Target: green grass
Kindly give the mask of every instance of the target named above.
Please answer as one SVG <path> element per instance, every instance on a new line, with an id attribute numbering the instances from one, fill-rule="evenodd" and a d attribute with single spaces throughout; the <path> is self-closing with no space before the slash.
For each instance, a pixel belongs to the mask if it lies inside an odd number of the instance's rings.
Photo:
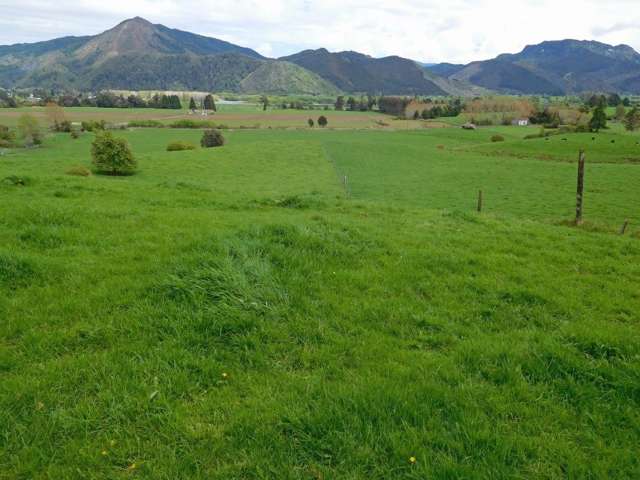
<path id="1" fill-rule="evenodd" d="M 140 172 L 132 177 L 77 177 L 64 174 L 72 165 L 89 165 L 90 134 L 74 141 L 64 134 L 47 139 L 44 149 L 11 152 L 0 160 L 0 478 L 386 479 L 393 478 L 636 478 L 640 437 L 639 244 L 637 163 L 599 163 L 588 166 L 586 218 L 608 227 L 627 214 L 635 214 L 628 236 L 556 225 L 570 216 L 574 200 L 575 166 L 567 161 L 537 160 L 535 148 L 529 156 L 497 154 L 487 142 L 496 131 L 508 138 L 499 148 L 520 154 L 532 141 L 520 140 L 520 130 L 501 128 L 471 132 L 447 128 L 417 132 L 227 131 L 228 144 L 218 149 L 166 153 L 167 143 L 180 140 L 198 143 L 200 131 L 142 129 L 124 132 L 139 160 Z M 478 187 L 487 190 L 487 213 L 472 212 Z M 347 173 L 352 194 L 348 199 L 339 177 Z M 22 186 L 1 179 L 11 176 L 23 179 Z"/>
<path id="2" fill-rule="evenodd" d="M 329 119 L 329 128 L 348 129 L 381 128 L 380 122 L 387 124 L 390 128 L 409 129 L 421 128 L 425 125 L 421 122 L 396 120 L 386 115 L 376 112 L 363 112 L 312 110 L 299 110 L 272 108 L 265 111 L 258 105 L 221 105 L 216 113 L 204 117 L 199 114 L 191 115 L 188 110 L 153 109 L 144 108 L 140 109 L 95 108 L 91 107 L 65 108 L 65 118 L 75 122 L 104 120 L 109 123 L 127 123 L 131 121 L 154 120 L 167 124 L 183 119 L 196 120 L 206 120 L 234 128 L 246 127 L 255 128 L 308 129 L 308 118 L 316 120 L 321 114 Z M 44 107 L 23 107 L 18 109 L 0 108 L 0 124 L 15 127 L 21 115 L 28 114 L 35 116 L 43 125 L 48 125 L 50 121 Z"/>

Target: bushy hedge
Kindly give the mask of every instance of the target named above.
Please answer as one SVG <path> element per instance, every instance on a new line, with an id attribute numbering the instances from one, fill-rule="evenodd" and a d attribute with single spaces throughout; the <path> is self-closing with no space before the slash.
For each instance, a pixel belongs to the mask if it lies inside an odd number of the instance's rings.
<path id="1" fill-rule="evenodd" d="M 218 147 L 223 146 L 225 142 L 225 138 L 219 130 L 214 129 L 210 129 L 205 131 L 201 140 L 201 146 L 204 148 Z"/>
<path id="2" fill-rule="evenodd" d="M 179 151 L 192 150 L 196 149 L 196 146 L 188 142 L 180 141 L 170 143 L 167 147 L 167 151 Z"/>
<path id="3" fill-rule="evenodd" d="M 219 128 L 214 122 L 207 120 L 200 120 L 183 119 L 172 122 L 169 125 L 170 128 L 195 129 L 210 128 L 208 129 Z"/>
<path id="4" fill-rule="evenodd" d="M 505 138 L 501 135 L 493 135 L 491 138 L 491 142 L 497 143 L 498 142 L 504 142 L 505 140 Z"/>
<path id="5" fill-rule="evenodd" d="M 165 126 L 162 122 L 155 120 L 137 120 L 128 122 L 128 128 L 162 128 Z"/>
<path id="6" fill-rule="evenodd" d="M 83 131 L 92 132 L 102 131 L 106 129 L 106 123 L 103 119 L 99 121 L 83 121 L 81 125 Z"/>

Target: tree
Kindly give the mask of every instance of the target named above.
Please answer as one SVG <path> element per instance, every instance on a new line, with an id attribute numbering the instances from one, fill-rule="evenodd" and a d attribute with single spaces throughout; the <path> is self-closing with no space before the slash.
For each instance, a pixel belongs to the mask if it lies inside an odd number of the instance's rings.
<path id="1" fill-rule="evenodd" d="M 603 105 L 599 105 L 594 111 L 593 115 L 590 121 L 589 126 L 592 131 L 597 132 L 602 129 L 607 129 L 607 119 L 605 109 Z"/>
<path id="2" fill-rule="evenodd" d="M 43 139 L 39 124 L 37 119 L 31 115 L 25 114 L 18 119 L 17 129 L 20 137 L 26 146 L 40 145 Z"/>
<path id="3" fill-rule="evenodd" d="M 4 148 L 13 146 L 15 140 L 15 136 L 13 132 L 6 126 L 0 124 L 0 148 Z"/>
<path id="4" fill-rule="evenodd" d="M 259 102 L 263 105 L 263 111 L 266 111 L 268 106 L 269 106 L 269 100 L 267 96 L 266 95 L 262 95 Z"/>
<path id="5" fill-rule="evenodd" d="M 420 113 L 417 109 L 414 113 L 413 118 L 415 120 L 419 120 L 420 118 Z"/>
<path id="6" fill-rule="evenodd" d="M 201 146 L 204 148 L 220 147 L 224 145 L 225 141 L 224 137 L 220 131 L 215 129 L 211 129 L 205 131 L 201 140 Z"/>
<path id="7" fill-rule="evenodd" d="M 345 101 L 343 96 L 338 96 L 335 103 L 335 110 L 340 111 L 344 110 Z"/>
<path id="8" fill-rule="evenodd" d="M 588 99 L 587 104 L 591 107 L 606 106 L 607 104 L 607 97 L 603 95 L 596 95 L 594 94 Z"/>
<path id="9" fill-rule="evenodd" d="M 629 98 L 627 97 L 626 96 L 623 100 L 622 104 L 626 107 L 630 107 L 631 106 L 631 102 Z"/>
<path id="10" fill-rule="evenodd" d="M 209 94 L 205 97 L 204 102 L 204 109 L 210 111 L 217 111 L 215 103 L 214 98 L 211 94 Z"/>
<path id="11" fill-rule="evenodd" d="M 98 173 L 109 175 L 118 175 L 133 174 L 137 167 L 137 163 L 126 140 L 120 138 L 116 138 L 109 132 L 103 131 L 97 134 L 92 144 L 91 152 L 94 165 Z"/>
<path id="12" fill-rule="evenodd" d="M 640 128 L 640 110 L 636 107 L 628 112 L 625 118 L 624 123 L 626 130 L 630 131 L 634 131 Z"/>
<path id="13" fill-rule="evenodd" d="M 328 125 L 328 121 L 326 117 L 324 116 L 320 116 L 317 121 L 318 125 L 323 128 L 327 126 Z"/>
<path id="14" fill-rule="evenodd" d="M 189 104 L 189 108 L 191 111 L 195 111 L 197 108 L 196 103 L 193 97 L 191 97 L 190 100 Z"/>
<path id="15" fill-rule="evenodd" d="M 315 124 L 313 119 L 309 118 L 308 120 L 308 124 L 310 128 L 313 128 Z"/>
<path id="16" fill-rule="evenodd" d="M 353 111 L 357 109 L 356 108 L 357 103 L 354 97 L 349 97 L 347 101 L 347 107 L 349 111 Z"/>
<path id="17" fill-rule="evenodd" d="M 626 109 L 622 103 L 619 103 L 616 108 L 616 112 L 615 116 L 618 121 L 622 121 L 625 119 L 626 115 Z"/>
<path id="18" fill-rule="evenodd" d="M 59 132 L 66 132 L 70 131 L 71 124 L 67 121 L 65 116 L 64 109 L 55 102 L 48 102 L 45 107 L 45 111 L 48 118 L 52 125 L 54 131 Z"/>
<path id="19" fill-rule="evenodd" d="M 622 103 L 622 99 L 617 93 L 613 93 L 608 96 L 607 100 L 608 106 L 615 107 Z"/>
<path id="20" fill-rule="evenodd" d="M 179 110 L 177 109 L 182 109 L 182 105 L 180 99 L 178 95 L 173 95 L 169 96 L 169 104 L 168 108 Z"/>

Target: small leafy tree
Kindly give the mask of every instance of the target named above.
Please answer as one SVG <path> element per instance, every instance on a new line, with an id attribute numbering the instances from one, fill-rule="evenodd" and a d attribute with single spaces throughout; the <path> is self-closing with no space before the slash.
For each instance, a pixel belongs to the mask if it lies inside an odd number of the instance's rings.
<path id="1" fill-rule="evenodd" d="M 52 126 L 52 129 L 56 132 L 61 132 L 68 131 L 67 126 L 70 126 L 70 124 L 67 120 L 64 111 L 63 107 L 54 102 L 48 102 L 45 106 L 45 111 L 48 118 Z"/>
<path id="2" fill-rule="evenodd" d="M 617 105 L 616 110 L 616 119 L 619 121 L 623 121 L 626 115 L 626 110 L 625 106 L 621 103 Z"/>
<path id="3" fill-rule="evenodd" d="M 201 146 L 204 148 L 220 147 L 224 145 L 225 141 L 224 137 L 220 131 L 215 129 L 211 129 L 205 131 L 201 140 Z"/>
<path id="4" fill-rule="evenodd" d="M 37 119 L 31 115 L 25 114 L 18 119 L 17 127 L 20 137 L 26 146 L 41 145 L 43 138 L 42 133 Z"/>
<path id="5" fill-rule="evenodd" d="M 193 97 L 190 98 L 189 108 L 191 111 L 195 111 L 197 108 L 196 103 Z"/>
<path id="6" fill-rule="evenodd" d="M 592 118 L 590 121 L 589 126 L 592 131 L 597 132 L 602 129 L 607 128 L 607 119 L 605 109 L 603 105 L 599 105 L 594 111 Z"/>
<path id="7" fill-rule="evenodd" d="M 215 104 L 214 97 L 210 94 L 205 97 L 204 102 L 204 109 L 207 110 L 214 111 L 214 113 L 217 109 Z"/>
<path id="8" fill-rule="evenodd" d="M 340 111 L 344 110 L 345 101 L 343 96 L 338 96 L 335 103 L 335 110 Z"/>
<path id="9" fill-rule="evenodd" d="M 628 131 L 634 131 L 640 128 L 640 110 L 636 107 L 628 112 L 626 116 L 624 121 L 625 129 Z"/>
<path id="10" fill-rule="evenodd" d="M 137 163 L 126 140 L 119 138 L 115 138 L 109 131 L 103 131 L 97 134 L 93 142 L 91 151 L 93 164 L 98 173 L 109 175 L 122 175 L 133 174 L 137 167 Z"/>
<path id="11" fill-rule="evenodd" d="M 318 125 L 323 128 L 327 126 L 328 125 L 328 121 L 326 117 L 323 115 L 324 116 L 320 116 L 317 121 Z"/>
<path id="12" fill-rule="evenodd" d="M 262 95 L 260 98 L 260 102 L 263 106 L 263 110 L 266 111 L 269 105 L 269 100 L 267 96 L 266 95 Z"/>
<path id="13" fill-rule="evenodd" d="M 10 147 L 14 145 L 15 140 L 15 136 L 13 132 L 6 126 L 0 124 L 0 148 Z"/>
<path id="14" fill-rule="evenodd" d="M 413 118 L 415 120 L 419 120 L 421 117 L 420 113 L 417 109 L 414 113 Z"/>
<path id="15" fill-rule="evenodd" d="M 308 118 L 308 124 L 310 128 L 313 128 L 315 124 L 314 120 L 310 118 L 309 120 Z"/>

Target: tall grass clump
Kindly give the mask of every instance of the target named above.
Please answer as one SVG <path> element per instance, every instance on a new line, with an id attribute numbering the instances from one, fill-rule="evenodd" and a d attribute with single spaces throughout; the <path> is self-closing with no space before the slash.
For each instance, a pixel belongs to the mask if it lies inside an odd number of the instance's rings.
<path id="1" fill-rule="evenodd" d="M 182 141 L 174 141 L 176 142 L 172 142 L 168 145 L 166 150 L 170 152 L 176 151 L 195 150 L 196 146 L 188 142 Z"/>

